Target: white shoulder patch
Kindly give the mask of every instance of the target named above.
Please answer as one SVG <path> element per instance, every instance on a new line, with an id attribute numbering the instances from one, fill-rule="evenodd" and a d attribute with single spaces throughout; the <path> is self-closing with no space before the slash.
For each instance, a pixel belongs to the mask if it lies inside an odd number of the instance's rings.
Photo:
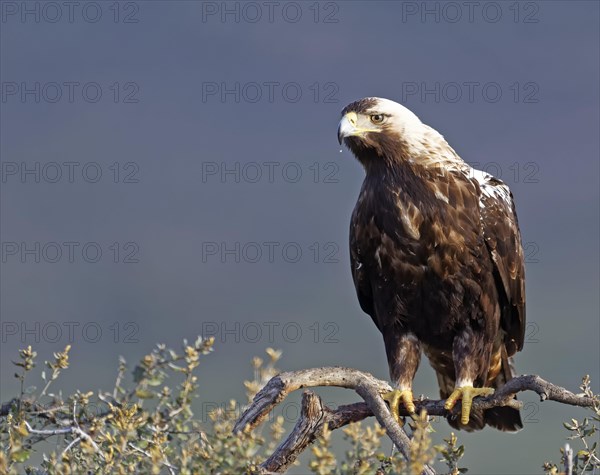
<path id="1" fill-rule="evenodd" d="M 512 209 L 512 201 L 509 187 L 500 180 L 485 172 L 469 167 L 465 171 L 468 175 L 470 177 L 474 178 L 478 183 L 482 192 L 482 195 L 491 198 L 502 201 L 507 205 L 509 209 Z M 480 201 L 480 206 L 483 206 L 481 199 Z"/>

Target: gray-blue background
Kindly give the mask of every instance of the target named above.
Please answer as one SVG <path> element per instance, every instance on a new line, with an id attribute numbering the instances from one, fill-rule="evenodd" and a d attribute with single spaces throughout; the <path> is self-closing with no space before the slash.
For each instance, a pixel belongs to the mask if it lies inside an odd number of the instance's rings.
<path id="1" fill-rule="evenodd" d="M 43 361 L 70 342 L 68 327 L 73 328 L 72 366 L 60 377 L 65 391 L 112 387 L 119 354 L 133 363 L 159 342 L 177 346 L 182 339 L 217 328 L 215 352 L 202 362 L 200 401 L 218 405 L 243 395 L 242 380 L 251 375 L 249 360 L 269 346 L 283 349 L 282 370 L 325 365 L 349 365 L 388 378 L 381 336 L 357 304 L 350 275 L 347 248 L 348 224 L 364 171 L 345 149 L 342 154 L 334 136 L 341 107 L 359 97 L 377 95 L 400 101 L 440 131 L 463 158 L 503 178 L 514 192 L 527 253 L 528 342 L 516 362 L 520 373 L 535 373 L 574 390 L 585 372 L 599 380 L 599 196 L 599 7 L 597 2 L 480 2 L 471 13 L 463 2 L 354 2 L 225 4 L 233 12 L 222 17 L 222 2 L 83 2 L 71 11 L 41 2 L 3 2 L 1 33 L 2 272 L 1 277 L 1 401 L 11 398 L 18 390 L 11 363 L 20 347 L 33 344 Z M 458 435 L 468 448 L 465 463 L 473 474 L 539 473 L 543 460 L 558 461 L 565 434 L 560 421 L 584 413 L 526 395 L 525 429 L 514 436 L 491 431 Z M 436 380 L 425 361 L 415 381 L 415 392 L 437 398 Z M 339 390 L 325 393 L 328 403 L 356 400 L 355 395 Z M 103 252 L 97 263 L 86 262 L 81 252 L 86 242 L 89 261 L 98 245 Z M 435 439 L 450 434 L 447 424 L 438 424 Z M 37 161 L 40 174 L 20 174 L 24 167 L 35 170 Z M 71 263 L 64 242 L 74 242 Z M 72 181 L 63 162 L 74 162 Z M 39 255 L 21 252 L 37 244 Z M 23 4 L 34 12 L 23 16 Z M 57 244 L 63 256 L 54 258 Z"/>

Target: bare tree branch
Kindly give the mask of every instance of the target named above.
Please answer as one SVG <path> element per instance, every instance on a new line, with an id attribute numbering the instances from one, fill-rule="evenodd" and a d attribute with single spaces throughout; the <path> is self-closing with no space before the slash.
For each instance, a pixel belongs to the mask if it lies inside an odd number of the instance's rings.
<path id="1" fill-rule="evenodd" d="M 105 456 L 91 436 L 85 432 L 78 426 L 69 426 L 61 429 L 47 430 L 40 430 L 32 428 L 30 424 L 26 420 L 25 422 L 28 432 L 38 435 L 55 435 L 71 433 L 77 434 L 77 436 L 89 442 L 90 444 L 102 459 L 105 459 Z"/>
<path id="2" fill-rule="evenodd" d="M 323 405 L 319 396 L 308 390 L 303 393 L 302 400 L 300 417 L 290 435 L 270 457 L 261 466 L 262 469 L 268 472 L 280 471 L 287 468 L 296 460 L 297 456 L 307 448 L 309 444 L 322 434 L 325 426 L 329 424 L 332 412 Z"/>
<path id="3" fill-rule="evenodd" d="M 290 435 L 260 467 L 264 473 L 283 473 L 311 443 L 322 434 L 325 426 L 333 430 L 374 415 L 403 455 L 405 459 L 409 460 L 410 439 L 404 430 L 398 425 L 381 397 L 382 394 L 392 389 L 387 382 L 379 380 L 368 373 L 349 368 L 337 367 L 324 367 L 291 372 L 284 372 L 272 378 L 256 395 L 252 403 L 244 412 L 234 427 L 234 433 L 251 430 L 260 424 L 268 415 L 289 393 L 305 387 L 332 386 L 352 389 L 363 398 L 364 402 L 340 406 L 334 410 L 324 405 L 319 397 L 310 391 L 305 391 L 302 400 L 301 415 Z M 536 375 L 524 375 L 513 378 L 489 397 L 474 399 L 472 410 L 483 410 L 500 406 L 520 407 L 520 403 L 513 398 L 515 394 L 525 391 L 534 391 L 539 395 L 541 401 L 550 400 L 579 407 L 592 407 L 597 401 L 584 395 L 579 395 L 548 382 Z M 446 416 L 452 414 L 460 414 L 460 404 L 450 412 L 444 408 L 444 401 L 423 399 L 415 402 L 417 413 L 424 409 L 429 415 Z M 430 467 L 426 467 L 423 473 L 427 475 L 436 474 Z M 402 406 L 400 415 L 409 416 Z"/>

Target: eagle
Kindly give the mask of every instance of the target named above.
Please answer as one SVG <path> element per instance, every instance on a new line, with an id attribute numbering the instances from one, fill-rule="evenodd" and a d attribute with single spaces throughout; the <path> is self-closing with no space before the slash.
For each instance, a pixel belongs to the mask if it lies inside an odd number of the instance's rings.
<path id="1" fill-rule="evenodd" d="M 524 256 L 513 196 L 508 186 L 490 174 L 474 169 L 461 159 L 440 133 L 425 124 L 410 110 L 389 99 L 369 97 L 351 103 L 343 109 L 337 132 L 340 144 L 344 143 L 363 166 L 365 177 L 351 218 L 350 231 L 351 271 L 360 306 L 372 319 L 382 335 L 394 390 L 384 396 L 398 421 L 400 404 L 411 414 L 415 411 L 412 384 L 423 351 L 436 373 L 441 397 L 449 411 L 448 421 L 452 427 L 472 431 L 489 425 L 503 431 L 518 431 L 522 426 L 519 410 L 511 407 L 498 407 L 480 411 L 472 410 L 473 397 L 489 395 L 513 377 L 512 356 L 523 348 L 525 324 L 525 297 Z M 460 418 L 450 410 L 461 400 Z"/>

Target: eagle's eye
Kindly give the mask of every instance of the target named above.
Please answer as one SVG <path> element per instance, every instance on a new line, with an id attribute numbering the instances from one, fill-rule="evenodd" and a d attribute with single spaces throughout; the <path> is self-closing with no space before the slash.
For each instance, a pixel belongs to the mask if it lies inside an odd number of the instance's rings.
<path id="1" fill-rule="evenodd" d="M 382 114 L 372 114 L 374 115 L 370 115 L 370 119 L 373 124 L 380 124 L 384 122 L 385 116 Z"/>

